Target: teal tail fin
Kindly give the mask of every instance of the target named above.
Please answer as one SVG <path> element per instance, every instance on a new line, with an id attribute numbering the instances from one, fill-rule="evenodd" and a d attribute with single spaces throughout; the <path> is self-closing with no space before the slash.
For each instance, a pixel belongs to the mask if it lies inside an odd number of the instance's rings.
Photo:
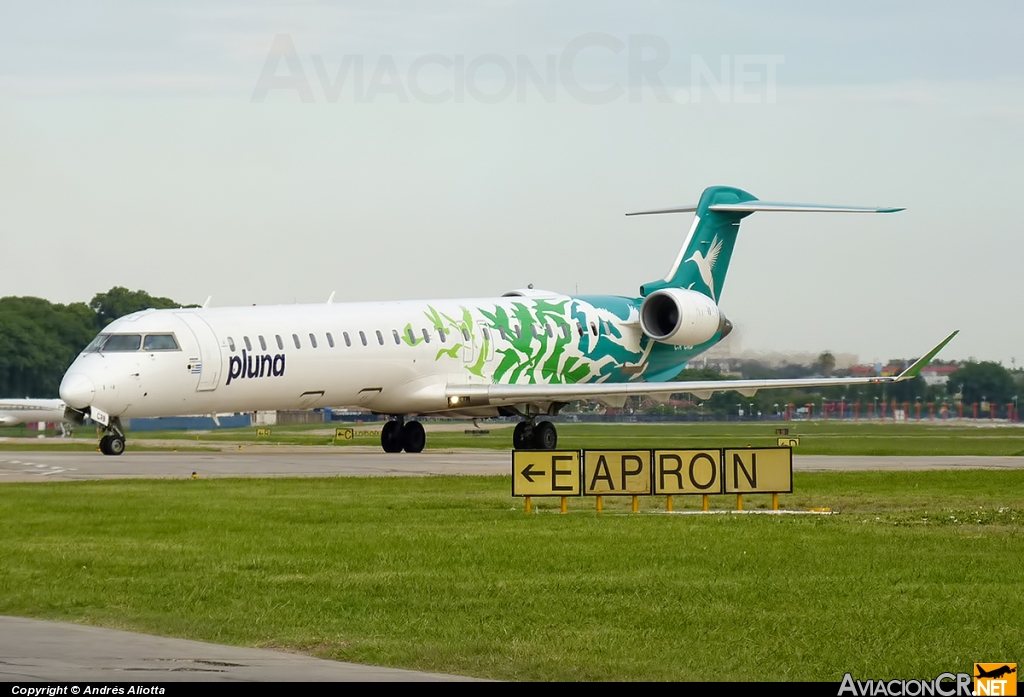
<path id="1" fill-rule="evenodd" d="M 712 186 L 704 190 L 697 205 L 682 206 L 673 208 L 638 212 L 626 215 L 640 215 L 689 212 L 695 212 L 693 224 L 671 269 L 663 279 L 645 283 L 640 289 L 640 294 L 645 297 L 654 291 L 664 288 L 685 288 L 704 294 L 717 303 L 721 295 L 741 220 L 755 212 L 895 212 L 904 209 L 887 207 L 861 207 L 765 202 L 738 188 L 722 186 Z"/>

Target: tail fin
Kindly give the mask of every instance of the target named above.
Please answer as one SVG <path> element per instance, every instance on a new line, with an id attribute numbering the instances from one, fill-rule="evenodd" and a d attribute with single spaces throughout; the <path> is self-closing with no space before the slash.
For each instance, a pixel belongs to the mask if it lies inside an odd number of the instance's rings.
<path id="1" fill-rule="evenodd" d="M 767 202 L 760 201 L 748 192 L 733 187 L 713 186 L 704 190 L 697 205 L 630 213 L 626 215 L 641 215 L 686 212 L 696 212 L 693 223 L 673 266 L 665 278 L 645 284 L 639 289 L 642 297 L 662 288 L 687 288 L 705 294 L 717 303 L 720 297 L 741 220 L 752 213 L 760 211 L 793 212 L 897 212 L 903 208 L 832 206 Z"/>

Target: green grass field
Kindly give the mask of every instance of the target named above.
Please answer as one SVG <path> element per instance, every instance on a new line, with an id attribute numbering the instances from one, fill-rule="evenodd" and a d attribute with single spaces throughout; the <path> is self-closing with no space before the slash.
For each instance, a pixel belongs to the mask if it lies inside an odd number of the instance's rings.
<path id="1" fill-rule="evenodd" d="M 652 514 L 664 501 L 644 498 L 641 515 L 626 514 L 627 500 L 606 500 L 606 513 L 597 515 L 590 500 L 572 500 L 569 515 L 556 515 L 556 501 L 542 501 L 538 515 L 525 515 L 506 477 L 52 482 L 0 485 L 0 613 L 73 621 L 230 644 L 283 648 L 334 659 L 504 679 L 543 680 L 839 680 L 846 671 L 865 677 L 933 677 L 943 671 L 968 671 L 972 662 L 1021 659 L 1024 567 L 1023 471 L 974 471 L 796 474 L 795 494 L 781 496 L 783 507 L 829 506 L 841 514 L 831 516 L 675 516 Z M 750 496 L 745 507 L 767 506 L 769 496 Z M 732 504 L 730 497 L 717 497 L 717 507 Z"/>

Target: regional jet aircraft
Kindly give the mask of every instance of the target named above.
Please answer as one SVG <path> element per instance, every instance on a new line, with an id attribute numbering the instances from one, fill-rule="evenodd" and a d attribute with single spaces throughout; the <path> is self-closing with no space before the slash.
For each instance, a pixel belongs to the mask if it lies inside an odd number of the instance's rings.
<path id="1" fill-rule="evenodd" d="M 489 298 L 155 310 L 142 311 L 119 319 L 107 326 L 71 365 L 59 389 L 74 418 L 89 416 L 106 428 L 99 446 L 106 455 L 119 455 L 126 446 L 121 418 L 320 407 L 353 407 L 391 416 L 381 431 L 381 445 L 386 452 L 421 452 L 427 438 L 415 415 L 478 417 L 507 416 L 520 418 L 511 438 L 516 449 L 553 449 L 557 443 L 556 427 L 548 419 L 573 400 L 589 399 L 620 406 L 630 395 L 648 395 L 660 401 L 684 392 L 706 400 L 713 392 L 734 390 L 748 397 L 762 389 L 896 382 L 914 377 L 956 332 L 897 377 L 671 382 L 688 362 L 726 337 L 733 327 L 718 305 L 741 219 L 755 212 L 894 212 L 903 209 L 824 206 L 763 202 L 741 189 L 717 186 L 705 189 L 698 204 L 632 214 L 696 213 L 678 256 L 664 278 L 640 286 L 638 297 L 566 295 L 528 288 Z"/>

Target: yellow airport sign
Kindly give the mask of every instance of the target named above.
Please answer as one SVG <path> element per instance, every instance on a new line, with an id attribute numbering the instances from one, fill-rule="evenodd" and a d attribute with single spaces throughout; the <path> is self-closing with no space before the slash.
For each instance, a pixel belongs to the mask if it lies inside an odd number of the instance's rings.
<path id="1" fill-rule="evenodd" d="M 745 449 L 724 449 L 723 474 L 724 493 L 732 494 L 757 493 L 792 493 L 792 451 L 788 448 L 745 448 Z"/>
<path id="2" fill-rule="evenodd" d="M 267 437 L 271 435 L 271 428 L 257 428 L 257 437 Z"/>
<path id="3" fill-rule="evenodd" d="M 583 453 L 584 464 L 583 469 L 584 495 L 604 496 L 609 495 L 651 495 L 651 450 L 588 450 Z"/>
<path id="4" fill-rule="evenodd" d="M 777 440 L 777 445 L 780 447 L 794 447 L 799 446 L 800 442 L 800 437 L 779 437 Z"/>
<path id="5" fill-rule="evenodd" d="M 721 494 L 723 487 L 721 473 L 721 449 L 691 449 L 689 450 L 653 450 L 653 493 L 659 495 L 682 495 Z"/>
<path id="6" fill-rule="evenodd" d="M 335 440 L 354 440 L 355 432 L 353 428 L 336 428 Z"/>
<path id="7" fill-rule="evenodd" d="M 512 496 L 579 496 L 581 492 L 581 460 L 579 451 L 565 451 L 551 450 L 545 451 L 513 450 L 512 455 L 513 471 Z"/>

